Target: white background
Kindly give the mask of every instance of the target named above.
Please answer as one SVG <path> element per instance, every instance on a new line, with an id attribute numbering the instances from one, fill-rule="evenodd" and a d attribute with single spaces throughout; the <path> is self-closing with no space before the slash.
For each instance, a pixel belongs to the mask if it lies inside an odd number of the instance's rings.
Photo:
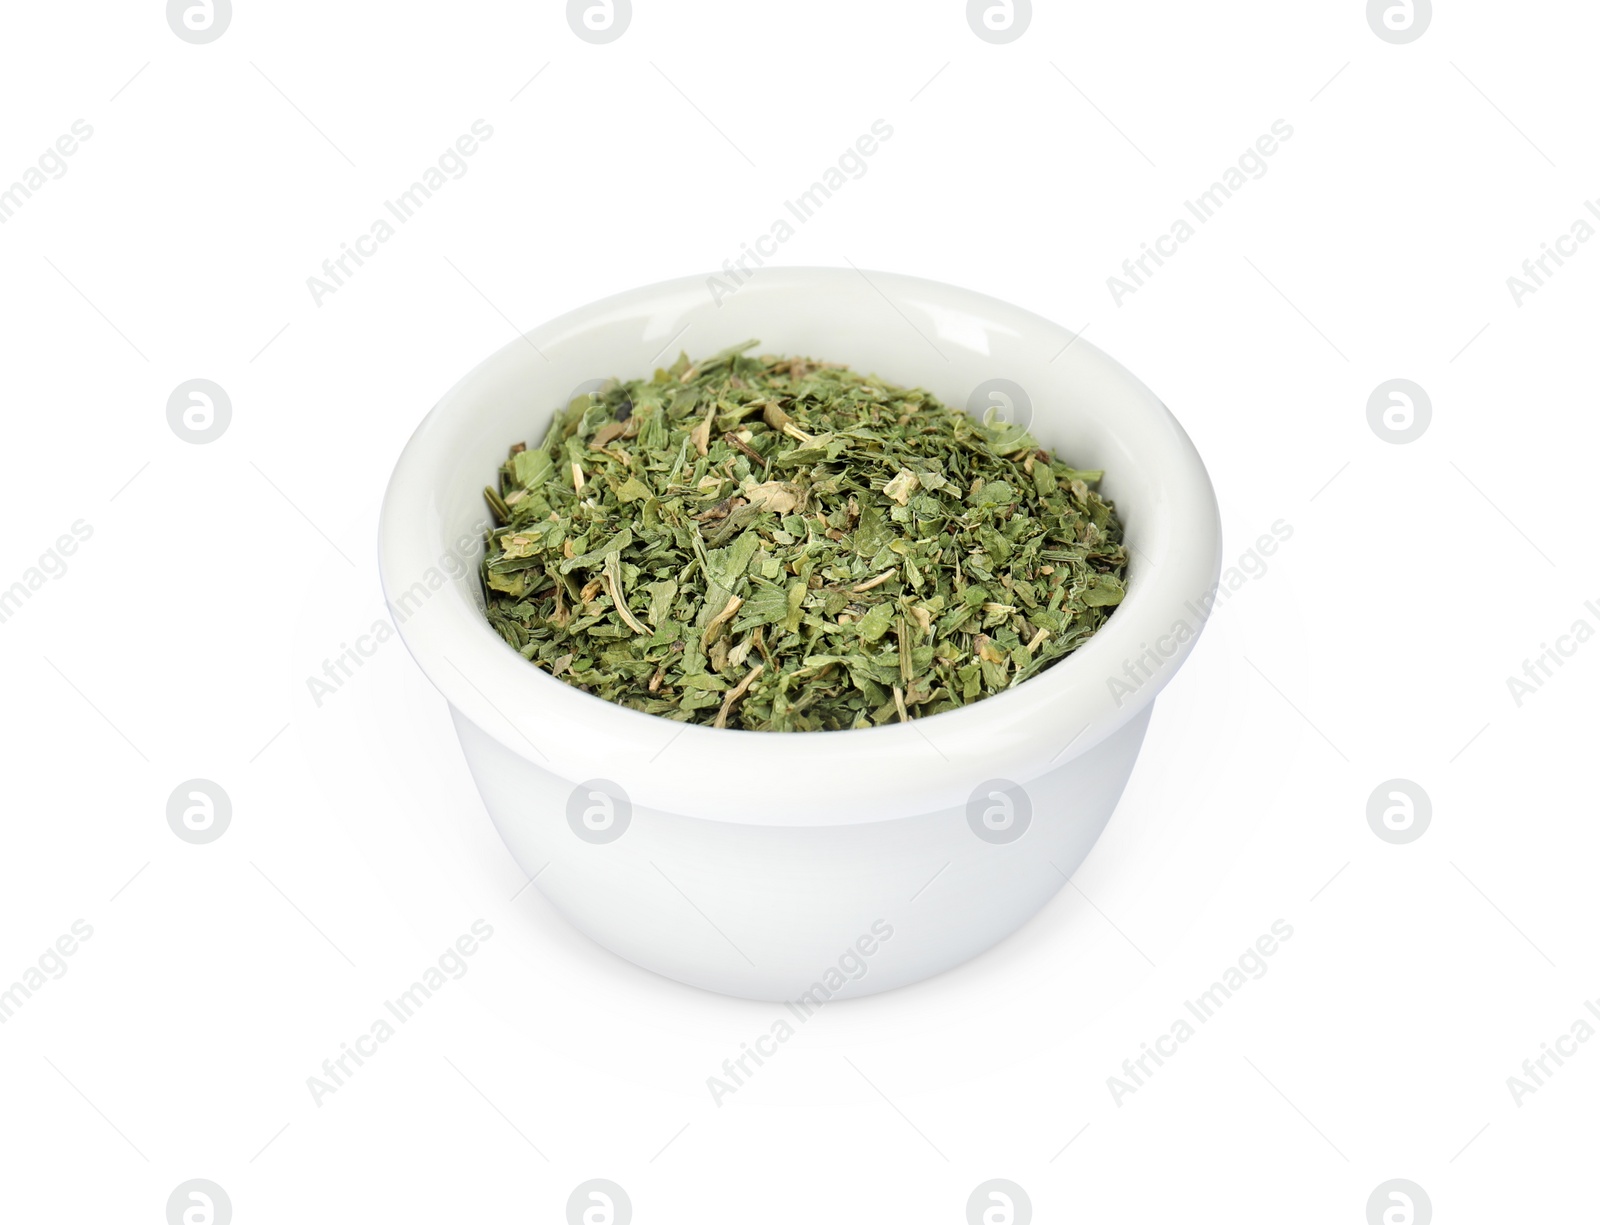
<path id="1" fill-rule="evenodd" d="M 1375 37 L 1359 1 L 1040 5 L 1023 37 L 999 47 L 976 37 L 959 3 L 675 3 L 641 0 L 618 42 L 581 42 L 558 3 L 239 3 L 223 38 L 190 46 L 140 3 L 8 6 L 0 49 L 0 185 L 13 181 L 80 118 L 95 134 L 0 229 L 5 430 L 0 456 L 0 588 L 24 577 L 78 519 L 94 534 L 0 629 L 8 819 L 0 875 L 0 985 L 14 980 L 80 918 L 95 934 L 0 1029 L 0 1149 L 6 1219 L 159 1222 L 178 1183 L 207 1177 L 227 1189 L 236 1221 L 562 1221 L 568 1192 L 591 1176 L 620 1182 L 644 1222 L 961 1221 L 973 1187 L 1001 1176 L 1027 1189 L 1038 1221 L 1352 1222 L 1385 1179 L 1421 1184 L 1438 1222 L 1590 1220 L 1600 1042 L 1591 1042 L 1518 1105 L 1506 1082 L 1600 997 L 1594 891 L 1594 642 L 1518 706 L 1505 681 L 1600 601 L 1594 546 L 1596 242 L 1517 305 L 1505 282 L 1600 196 L 1593 130 L 1593 5 L 1448 3 L 1409 46 Z M 678 987 L 603 954 L 565 926 L 503 852 L 471 786 L 441 700 L 393 641 L 318 707 L 305 679 L 385 615 L 374 576 L 375 513 L 394 456 L 439 393 L 517 331 L 607 293 L 720 266 L 881 117 L 894 137 L 783 249 L 783 261 L 895 270 L 976 288 L 1086 331 L 1167 400 L 1209 462 L 1234 559 L 1281 518 L 1294 536 L 1214 617 L 1194 657 L 1160 701 L 1138 769 L 1112 825 L 1071 886 L 1003 947 L 930 983 L 827 1009 L 720 1106 L 705 1083 L 779 1012 Z M 415 1021 L 319 1106 L 305 1083 L 478 918 L 495 934 Z M 305 282 L 480 118 L 495 134 L 420 214 L 320 307 Z M 1106 1081 L 1280 918 L 1295 935 L 1192 1041 L 1120 1105 Z M 1116 305 L 1105 282 L 1280 118 L 1295 135 L 1143 288 Z M 1394 446 L 1368 428 L 1368 394 L 1397 376 L 1427 388 L 1434 419 L 1418 442 Z M 227 790 L 233 823 L 210 845 L 185 844 L 166 825 L 168 794 L 197 776 Z M 225 387 L 234 417 L 220 440 L 193 446 L 168 428 L 167 395 L 193 377 Z M 1420 840 L 1391 846 L 1367 826 L 1368 795 L 1396 776 L 1427 790 L 1434 818 Z"/>

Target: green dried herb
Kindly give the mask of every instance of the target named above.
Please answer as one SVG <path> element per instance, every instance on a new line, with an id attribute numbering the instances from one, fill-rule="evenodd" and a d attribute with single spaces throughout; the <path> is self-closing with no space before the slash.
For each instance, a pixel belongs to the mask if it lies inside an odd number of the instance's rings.
<path id="1" fill-rule="evenodd" d="M 495 517 L 482 570 L 489 622 L 524 657 L 585 692 L 672 720 L 776 731 L 858 728 L 937 713 L 1012 687 L 1062 659 L 1095 632 L 1123 597 L 1127 557 L 1114 507 L 1094 492 L 1102 475 L 1056 462 L 1023 428 L 975 419 L 920 391 L 803 358 L 747 356 L 752 340 L 694 364 L 686 356 L 648 380 L 614 381 L 560 410 L 537 450 L 517 444 L 486 497 Z"/>

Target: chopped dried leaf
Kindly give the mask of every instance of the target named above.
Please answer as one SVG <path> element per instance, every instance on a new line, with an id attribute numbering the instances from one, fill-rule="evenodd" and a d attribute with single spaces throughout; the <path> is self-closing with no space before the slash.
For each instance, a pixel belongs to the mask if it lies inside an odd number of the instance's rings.
<path id="1" fill-rule="evenodd" d="M 979 421 L 930 395 L 805 358 L 749 356 L 755 340 L 694 363 L 685 355 L 647 380 L 611 381 L 559 411 L 541 446 L 516 445 L 486 498 L 495 518 L 482 571 L 489 622 L 512 647 L 549 673 L 602 698 L 669 719 L 753 730 L 837 730 L 919 718 L 981 699 L 1033 677 L 1084 644 L 1124 598 L 1128 556 L 1115 510 L 1096 490 L 1103 474 L 1060 463 L 1015 423 Z"/>

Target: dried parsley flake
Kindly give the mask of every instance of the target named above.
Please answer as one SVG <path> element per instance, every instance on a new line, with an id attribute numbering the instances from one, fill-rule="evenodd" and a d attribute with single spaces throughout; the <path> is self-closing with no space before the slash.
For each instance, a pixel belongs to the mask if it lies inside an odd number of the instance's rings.
<path id="1" fill-rule="evenodd" d="M 1098 629 L 1123 597 L 1127 557 L 1114 507 L 1095 492 L 1103 473 L 1071 469 L 1014 424 L 980 422 L 930 395 L 807 358 L 747 356 L 753 340 L 696 363 L 685 355 L 647 380 L 613 381 L 560 410 L 538 449 L 515 446 L 486 497 L 495 516 L 482 569 L 490 624 L 521 654 L 563 681 L 622 705 L 678 721 L 776 731 L 860 728 L 939 713 L 1012 687 L 1064 658 Z"/>

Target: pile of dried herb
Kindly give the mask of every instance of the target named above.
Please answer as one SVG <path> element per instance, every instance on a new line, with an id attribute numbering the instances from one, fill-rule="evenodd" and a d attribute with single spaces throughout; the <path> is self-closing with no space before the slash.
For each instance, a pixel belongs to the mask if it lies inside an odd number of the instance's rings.
<path id="1" fill-rule="evenodd" d="M 1127 557 L 1114 507 L 1094 492 L 1102 473 L 1076 470 L 1054 459 L 1019 426 L 978 421 L 929 395 L 808 359 L 747 356 L 753 340 L 697 363 L 684 356 L 649 380 L 614 381 L 560 410 L 538 449 L 517 444 L 486 497 L 499 525 L 490 530 L 483 572 L 489 622 L 512 647 L 556 677 L 602 698 L 673 720 L 774 731 L 859 728 L 936 713 L 1003 691 L 1059 661 L 1093 634 L 1123 597 Z"/>

